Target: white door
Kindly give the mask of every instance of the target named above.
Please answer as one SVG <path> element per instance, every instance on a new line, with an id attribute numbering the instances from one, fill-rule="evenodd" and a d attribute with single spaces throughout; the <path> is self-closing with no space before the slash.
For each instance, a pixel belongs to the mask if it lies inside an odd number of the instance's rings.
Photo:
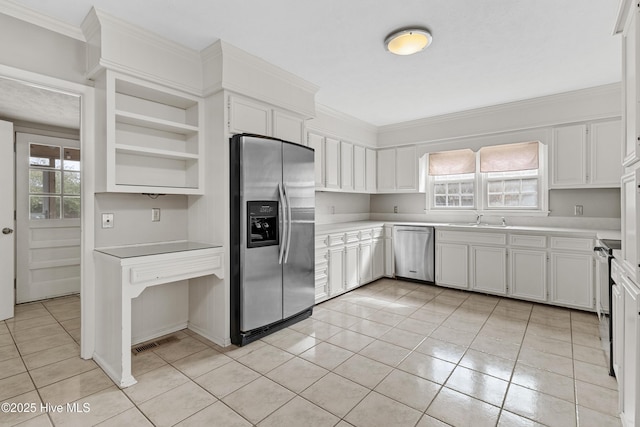
<path id="1" fill-rule="evenodd" d="M 14 294 L 15 262 L 14 253 L 15 249 L 14 240 L 15 233 L 14 214 L 14 182 L 13 123 L 0 121 L 0 182 L 3 182 L 0 186 L 0 227 L 1 231 L 0 238 L 0 321 L 13 317 L 15 299 Z"/>
<path id="2" fill-rule="evenodd" d="M 46 136 L 18 133 L 16 137 L 16 218 L 17 227 L 16 302 L 21 303 L 80 292 L 80 145 L 77 140 L 50 137 Z"/>
<path id="3" fill-rule="evenodd" d="M 506 248 L 502 247 L 493 247 L 471 246 L 471 272 L 470 276 L 472 289 L 502 295 L 506 294 Z"/>

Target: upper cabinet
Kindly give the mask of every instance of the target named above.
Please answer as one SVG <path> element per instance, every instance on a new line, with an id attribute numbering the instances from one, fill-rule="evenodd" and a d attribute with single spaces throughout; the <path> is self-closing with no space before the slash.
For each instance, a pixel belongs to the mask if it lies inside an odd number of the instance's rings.
<path id="1" fill-rule="evenodd" d="M 309 129 L 306 134 L 307 145 L 315 150 L 315 166 L 316 190 L 353 192 L 364 193 L 376 193 L 376 150 L 368 148 L 335 138 L 323 135 Z"/>
<path id="2" fill-rule="evenodd" d="M 553 129 L 553 137 L 551 145 L 550 162 L 551 183 L 549 188 L 582 188 L 619 187 L 622 168 L 620 161 L 622 154 L 622 126 L 619 120 L 592 123 L 558 127 Z"/>
<path id="3" fill-rule="evenodd" d="M 630 2 L 629 12 L 625 22 L 621 22 L 624 26 L 624 30 L 622 33 L 622 48 L 623 52 L 622 69 L 622 92 L 624 100 L 623 104 L 624 110 L 623 114 L 625 131 L 624 135 L 623 166 L 629 166 L 640 160 L 640 126 L 638 120 L 638 103 L 640 99 L 638 80 L 637 74 L 640 69 L 638 62 L 640 58 L 638 54 L 638 49 L 640 49 L 640 22 L 638 18 L 639 8 Z"/>
<path id="4" fill-rule="evenodd" d="M 228 117 L 228 129 L 231 134 L 247 133 L 270 136 L 302 145 L 304 122 L 303 118 L 280 110 L 261 102 L 236 95 L 230 95 L 228 103 L 229 114 Z"/>
<path id="5" fill-rule="evenodd" d="M 105 160 L 96 162 L 96 191 L 115 192 L 179 194 L 203 194 L 203 171 L 202 167 L 203 141 L 202 127 L 204 115 L 202 99 L 185 93 L 106 69 L 96 80 L 97 97 L 96 148 L 97 158 Z"/>
<path id="6" fill-rule="evenodd" d="M 418 192 L 418 159 L 416 153 L 415 146 L 409 146 L 407 147 L 391 148 L 378 150 L 377 155 L 377 185 L 379 193 L 410 192 Z"/>

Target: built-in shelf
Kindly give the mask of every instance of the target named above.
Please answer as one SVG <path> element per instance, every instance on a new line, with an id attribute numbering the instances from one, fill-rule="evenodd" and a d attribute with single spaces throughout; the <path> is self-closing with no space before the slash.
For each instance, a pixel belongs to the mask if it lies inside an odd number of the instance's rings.
<path id="1" fill-rule="evenodd" d="M 104 106 L 97 109 L 104 114 L 105 137 L 97 136 L 97 157 L 105 160 L 97 165 L 97 190 L 107 192 L 150 192 L 170 194 L 204 194 L 202 161 L 203 145 L 203 102 L 201 98 L 170 88 L 112 71 L 107 69 L 104 74 L 96 80 L 96 87 L 104 99 Z"/>

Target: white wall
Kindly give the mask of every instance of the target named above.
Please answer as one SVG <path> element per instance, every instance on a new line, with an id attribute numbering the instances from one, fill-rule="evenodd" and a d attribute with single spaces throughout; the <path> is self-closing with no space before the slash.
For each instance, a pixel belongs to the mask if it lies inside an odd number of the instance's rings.
<path id="1" fill-rule="evenodd" d="M 96 247 L 103 247 L 177 240 L 186 240 L 188 219 L 187 210 L 187 196 L 173 195 L 159 196 L 156 200 L 141 194 L 98 193 L 95 198 L 95 241 Z M 114 213 L 114 227 L 109 229 L 101 228 L 102 221 L 101 217 L 102 213 Z M 151 221 L 151 208 L 161 208 L 160 222 Z"/>
<path id="2" fill-rule="evenodd" d="M 319 224 L 340 222 L 361 220 L 365 220 L 369 218 L 370 208 L 370 195 L 366 194 L 330 192 L 316 192 L 316 223 Z"/>

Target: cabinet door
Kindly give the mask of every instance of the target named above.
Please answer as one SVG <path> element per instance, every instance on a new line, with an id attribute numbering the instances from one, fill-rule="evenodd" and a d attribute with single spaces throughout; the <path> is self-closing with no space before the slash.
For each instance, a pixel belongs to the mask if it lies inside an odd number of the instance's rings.
<path id="1" fill-rule="evenodd" d="M 234 96 L 230 96 L 229 119 L 229 133 L 252 133 L 267 136 L 271 136 L 271 111 L 268 106 L 243 98 Z"/>
<path id="2" fill-rule="evenodd" d="M 586 184 L 587 180 L 586 161 L 586 125 L 576 125 L 572 126 L 564 126 L 553 129 L 553 135 L 551 155 L 551 188 L 557 188 L 577 186 Z"/>
<path id="3" fill-rule="evenodd" d="M 470 276 L 472 289 L 494 294 L 498 294 L 502 295 L 506 294 L 506 248 L 500 247 L 470 246 L 471 262 Z"/>
<path id="4" fill-rule="evenodd" d="M 329 270 L 329 294 L 332 296 L 339 294 L 345 290 L 344 283 L 344 248 L 340 247 L 340 248 L 329 250 L 329 262 L 328 266 Z"/>
<path id="5" fill-rule="evenodd" d="M 332 138 L 327 137 L 325 140 L 325 187 L 332 189 L 340 189 L 340 141 Z"/>
<path id="6" fill-rule="evenodd" d="M 437 284 L 459 288 L 468 289 L 469 285 L 468 276 L 468 248 L 466 244 L 444 243 L 438 243 L 436 246 L 436 280 Z"/>
<path id="7" fill-rule="evenodd" d="M 377 155 L 377 186 L 378 192 L 395 192 L 396 186 L 396 153 L 395 149 L 384 149 L 382 150 L 378 150 Z"/>
<path id="8" fill-rule="evenodd" d="M 600 186 L 619 187 L 622 173 L 622 166 L 620 160 L 622 156 L 622 129 L 620 120 L 601 122 L 592 124 L 590 128 L 590 183 L 595 186 Z"/>
<path id="9" fill-rule="evenodd" d="M 562 305 L 590 310 L 594 310 L 594 283 L 593 281 L 594 269 L 593 265 L 594 261 L 592 254 L 551 252 L 551 290 L 550 301 Z"/>
<path id="10" fill-rule="evenodd" d="M 354 155 L 354 148 L 353 144 L 346 142 L 342 141 L 340 144 L 341 148 L 340 159 L 340 172 L 341 188 L 344 190 L 354 190 L 354 182 L 353 177 L 354 167 L 353 163 Z"/>
<path id="11" fill-rule="evenodd" d="M 325 165 L 324 156 L 324 137 L 310 132 L 307 135 L 307 143 L 309 147 L 314 149 L 314 156 L 315 178 L 315 186 L 318 190 L 324 188 L 324 163 Z"/>
<path id="12" fill-rule="evenodd" d="M 369 193 L 375 193 L 377 190 L 377 159 L 376 150 L 371 149 L 367 148 L 366 151 L 366 191 Z"/>
<path id="13" fill-rule="evenodd" d="M 299 144 L 303 144 L 303 136 L 304 122 L 302 118 L 276 110 L 273 110 L 273 136 L 283 140 Z"/>
<path id="14" fill-rule="evenodd" d="M 384 267 L 385 263 L 384 250 L 384 239 L 374 239 L 373 242 L 372 268 L 372 280 L 376 280 L 384 276 Z"/>
<path id="15" fill-rule="evenodd" d="M 373 280 L 372 263 L 372 241 L 368 241 L 366 242 L 361 242 L 359 248 L 359 283 L 362 284 L 368 283 Z"/>
<path id="16" fill-rule="evenodd" d="M 509 294 L 515 297 L 531 300 L 542 301 L 546 301 L 547 297 L 546 285 L 547 279 L 547 255 L 545 251 L 541 251 L 517 249 L 511 249 L 510 254 L 510 275 Z"/>
<path id="17" fill-rule="evenodd" d="M 359 281 L 358 277 L 359 269 L 358 244 L 346 246 L 344 252 L 345 256 L 345 286 L 347 290 L 355 288 L 359 285 Z"/>
<path id="18" fill-rule="evenodd" d="M 639 256 L 640 252 L 640 239 L 638 235 L 638 224 L 640 220 L 638 217 L 639 212 L 638 207 L 640 200 L 639 194 L 640 190 L 640 169 L 636 169 L 622 177 L 621 182 L 621 209 L 622 253 L 623 262 L 625 269 L 636 283 L 640 278 L 638 273 L 640 260 Z"/>
<path id="19" fill-rule="evenodd" d="M 621 291 L 622 285 L 616 283 L 612 288 L 612 310 L 613 316 L 611 320 L 613 323 L 613 340 L 614 344 L 613 351 L 613 368 L 617 378 L 621 378 L 621 369 L 623 360 L 624 342 L 624 290 Z"/>
<path id="20" fill-rule="evenodd" d="M 396 186 L 397 190 L 410 191 L 417 191 L 417 160 L 415 147 L 411 146 L 411 147 L 396 148 Z"/>
<path id="21" fill-rule="evenodd" d="M 353 170 L 354 186 L 354 190 L 360 192 L 364 192 L 366 189 L 366 165 L 365 148 L 360 146 L 354 146 L 353 153 Z"/>
<path id="22" fill-rule="evenodd" d="M 640 135 L 638 121 L 638 102 L 640 101 L 638 90 L 638 77 L 637 73 L 640 68 L 638 64 L 640 57 L 637 52 L 640 47 L 640 33 L 639 29 L 640 21 L 638 18 L 640 12 L 637 8 L 632 7 L 628 24 L 625 27 L 622 39 L 623 60 L 622 69 L 622 90 L 624 101 L 624 109 L 623 118 L 625 131 L 624 135 L 623 154 L 623 165 L 628 166 L 636 162 L 640 159 Z"/>
<path id="23" fill-rule="evenodd" d="M 623 337 L 624 346 L 622 358 L 622 392 L 620 396 L 622 406 L 621 417 L 624 425 L 633 426 L 637 426 L 640 421 L 640 415 L 637 414 L 640 410 L 640 396 L 638 396 L 640 379 L 640 361 L 639 357 L 640 333 L 640 289 L 634 284 L 623 277 L 622 284 L 623 288 L 619 290 L 624 292 L 623 300 L 624 308 L 624 314 Z"/>

